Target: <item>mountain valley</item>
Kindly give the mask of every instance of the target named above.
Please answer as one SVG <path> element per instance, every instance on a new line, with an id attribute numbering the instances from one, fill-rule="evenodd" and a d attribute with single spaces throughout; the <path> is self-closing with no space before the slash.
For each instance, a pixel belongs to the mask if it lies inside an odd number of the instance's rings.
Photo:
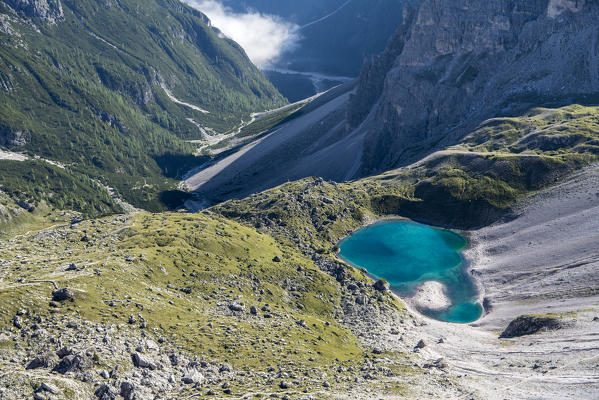
<path id="1" fill-rule="evenodd" d="M 375 1 L 366 17 L 359 9 L 361 2 L 224 1 L 235 13 L 253 9 L 304 25 L 335 12 L 324 28 L 311 24 L 304 40 L 331 37 L 323 46 L 336 46 L 340 39 L 325 32 L 347 17 L 344 28 L 358 36 L 378 22 L 382 29 L 375 36 L 346 41 L 356 63 L 323 48 L 298 49 L 285 61 L 292 70 L 312 70 L 302 59 L 321 60 L 316 72 L 351 76 L 362 65 L 359 75 L 324 92 L 291 105 L 239 45 L 226 37 L 203 13 L 177 0 L 1 0 L 0 5 L 0 353 L 0 399 L 360 399 L 593 399 L 599 396 L 599 192 L 599 4 L 593 1 L 555 0 L 473 2 L 465 0 Z M 420 314 L 421 304 L 439 302 L 445 286 L 423 285 L 417 293 L 398 297 L 387 282 L 339 257 L 340 241 L 373 222 L 409 220 L 457 232 L 469 241 L 461 260 L 477 288 L 484 315 L 467 325 L 444 322 Z M 374 55 L 362 64 L 365 49 Z M 389 40 L 378 48 L 380 34 Z"/>

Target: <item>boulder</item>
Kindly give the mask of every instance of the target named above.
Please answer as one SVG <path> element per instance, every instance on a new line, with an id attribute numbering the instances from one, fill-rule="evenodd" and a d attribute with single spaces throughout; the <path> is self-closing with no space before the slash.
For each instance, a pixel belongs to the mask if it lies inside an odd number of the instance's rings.
<path id="1" fill-rule="evenodd" d="M 228 307 L 229 307 L 230 310 L 236 312 L 240 312 L 244 311 L 244 310 L 243 306 L 238 303 L 234 302 L 232 303 L 230 303 Z"/>
<path id="2" fill-rule="evenodd" d="M 105 384 L 99 387 L 94 393 L 96 397 L 100 400 L 113 400 L 117 399 L 118 395 L 118 393 L 114 389 L 109 386 Z"/>
<path id="3" fill-rule="evenodd" d="M 38 389 L 38 392 L 44 392 L 42 391 L 48 392 L 52 394 L 58 394 L 59 392 L 58 388 L 56 386 L 46 383 L 42 383 Z"/>
<path id="4" fill-rule="evenodd" d="M 193 384 L 200 383 L 203 381 L 204 377 L 201 373 L 194 369 L 189 371 L 182 377 L 181 381 L 186 384 Z"/>
<path id="5" fill-rule="evenodd" d="M 39 355 L 29 362 L 26 366 L 27 370 L 43 368 L 48 368 L 58 362 L 58 356 L 53 352 L 49 351 Z"/>
<path id="6" fill-rule="evenodd" d="M 82 370 L 86 369 L 90 367 L 92 363 L 90 360 L 83 356 L 79 355 L 70 355 L 63 358 L 58 365 L 54 367 L 53 371 L 64 375 L 71 371 L 76 370 Z"/>
<path id="7" fill-rule="evenodd" d="M 529 316 L 523 315 L 512 321 L 499 337 L 502 338 L 514 338 L 534 334 L 540 331 L 546 331 L 557 330 L 563 328 L 563 322 L 557 318 L 549 317 L 543 317 Z"/>
<path id="8" fill-rule="evenodd" d="M 286 381 L 281 381 L 279 385 L 280 388 L 284 390 L 289 389 L 291 387 L 291 383 Z"/>
<path id="9" fill-rule="evenodd" d="M 384 292 L 389 291 L 390 287 L 389 283 L 386 280 L 382 279 L 378 279 L 373 286 L 375 290 L 382 292 Z"/>
<path id="10" fill-rule="evenodd" d="M 135 367 L 140 368 L 145 368 L 153 370 L 156 369 L 156 366 L 152 360 L 139 354 L 140 353 L 133 353 L 132 356 L 132 360 Z"/>
<path id="11" fill-rule="evenodd" d="M 70 289 L 66 288 L 62 288 L 57 290 L 52 293 L 53 297 L 53 301 L 62 302 L 69 300 L 74 300 L 74 294 Z"/>
<path id="12" fill-rule="evenodd" d="M 121 383 L 120 390 L 120 394 L 124 399 L 125 400 L 134 400 L 135 398 L 135 387 L 132 383 L 125 381 Z"/>

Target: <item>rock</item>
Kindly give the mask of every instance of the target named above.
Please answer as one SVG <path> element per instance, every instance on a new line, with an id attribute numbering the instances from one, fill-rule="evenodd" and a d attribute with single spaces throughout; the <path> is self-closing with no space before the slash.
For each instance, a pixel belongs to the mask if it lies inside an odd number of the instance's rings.
<path id="1" fill-rule="evenodd" d="M 426 347 L 426 343 L 421 339 L 417 344 L 415 347 L 418 349 L 422 349 L 422 348 Z"/>
<path id="2" fill-rule="evenodd" d="M 231 372 L 232 369 L 230 365 L 228 364 L 222 364 L 219 369 L 220 374 L 221 373 L 226 372 Z"/>
<path id="3" fill-rule="evenodd" d="M 30 141 L 31 137 L 30 133 L 26 131 L 16 130 L 0 127 L 0 146 L 20 147 L 26 145 Z M 11 1 L 20 1 L 18 0 L 8 0 Z M 16 201 L 19 205 L 20 201 Z M 23 207 L 28 211 L 27 208 Z"/>
<path id="4" fill-rule="evenodd" d="M 15 316 L 12 321 L 13 326 L 18 329 L 22 329 L 22 321 L 20 317 L 16 316 Z"/>
<path id="5" fill-rule="evenodd" d="M 55 364 L 59 359 L 56 353 L 49 351 L 37 356 L 26 365 L 27 370 L 43 368 L 48 368 Z"/>
<path id="6" fill-rule="evenodd" d="M 379 355 L 383 353 L 383 350 L 381 348 L 377 347 L 376 346 L 373 350 L 373 354 Z"/>
<path id="7" fill-rule="evenodd" d="M 100 400 L 113 400 L 117 399 L 118 393 L 113 389 L 109 386 L 105 384 L 102 384 L 94 393 L 94 395 Z"/>
<path id="8" fill-rule="evenodd" d="M 430 363 L 424 364 L 424 368 L 433 368 L 444 369 L 448 368 L 448 364 L 447 363 L 443 358 L 438 358 L 434 363 Z"/>
<path id="9" fill-rule="evenodd" d="M 281 258 L 279 256 L 275 256 L 273 259 L 273 262 L 281 262 Z"/>
<path id="10" fill-rule="evenodd" d="M 251 306 L 250 309 L 250 314 L 255 315 L 257 315 L 258 310 L 257 309 L 255 306 Z"/>
<path id="11" fill-rule="evenodd" d="M 201 373 L 194 369 L 189 371 L 182 377 L 181 381 L 186 384 L 193 384 L 200 383 L 204 380 L 204 376 Z"/>
<path id="12" fill-rule="evenodd" d="M 120 394 L 124 399 L 125 400 L 134 400 L 135 398 L 135 387 L 132 383 L 125 381 L 121 383 L 120 390 Z"/>
<path id="13" fill-rule="evenodd" d="M 305 321 L 303 320 L 296 320 L 296 324 L 304 328 L 309 329 L 309 328 Z"/>
<path id="14" fill-rule="evenodd" d="M 521 316 L 512 321 L 499 337 L 502 338 L 511 338 L 534 334 L 542 330 L 558 330 L 564 327 L 563 322 L 556 318 L 548 317 Z"/>
<path id="15" fill-rule="evenodd" d="M 291 387 L 291 383 L 286 381 L 281 381 L 279 385 L 280 388 L 286 390 L 284 389 L 289 389 Z"/>
<path id="16" fill-rule="evenodd" d="M 230 310 L 236 312 L 240 312 L 244 311 L 244 310 L 243 306 L 238 303 L 234 302 L 232 303 L 230 303 L 228 307 L 229 307 Z"/>
<path id="17" fill-rule="evenodd" d="M 389 291 L 390 287 L 389 283 L 386 280 L 382 279 L 378 279 L 373 286 L 375 290 L 382 292 L 384 292 Z"/>
<path id="18" fill-rule="evenodd" d="M 45 396 L 40 393 L 34 393 L 33 399 L 36 400 L 46 400 Z"/>
<path id="19" fill-rule="evenodd" d="M 76 264 L 74 263 L 72 263 L 68 266 L 70 267 L 67 267 L 65 271 L 71 272 L 72 271 L 77 271 L 78 269 Z"/>
<path id="20" fill-rule="evenodd" d="M 330 386 L 331 386 L 329 382 L 326 381 L 322 383 L 322 386 L 325 388 L 330 388 Z"/>
<path id="21" fill-rule="evenodd" d="M 136 323 L 137 322 L 136 318 L 132 315 L 130 315 L 128 319 L 128 323 L 132 325 Z"/>
<path id="22" fill-rule="evenodd" d="M 355 302 L 360 305 L 365 305 L 367 303 L 367 299 L 366 296 L 362 295 L 358 295 L 360 296 L 357 296 Z"/>
<path id="23" fill-rule="evenodd" d="M 159 345 L 155 342 L 152 340 L 148 340 L 145 342 L 145 346 L 148 351 L 159 351 L 160 349 Z"/>
<path id="24" fill-rule="evenodd" d="M 52 293 L 53 297 L 53 301 L 62 302 L 69 300 L 74 300 L 74 294 L 70 289 L 66 288 L 62 288 L 62 289 L 57 290 Z"/>
<path id="25" fill-rule="evenodd" d="M 359 287 L 355 284 L 353 283 L 349 283 L 347 286 L 348 290 L 353 291 L 359 290 L 358 289 Z"/>
<path id="26" fill-rule="evenodd" d="M 184 288 L 180 289 L 180 291 L 186 294 L 191 294 L 193 290 L 191 289 L 193 288 Z"/>
<path id="27" fill-rule="evenodd" d="M 79 325 L 74 321 L 69 321 L 66 326 L 67 328 L 77 330 L 79 329 Z"/>
<path id="28" fill-rule="evenodd" d="M 153 370 L 157 369 L 156 368 L 156 366 L 151 359 L 148 358 L 143 356 L 138 353 L 133 353 L 132 356 L 132 360 L 135 367 L 140 368 L 145 368 Z"/>
<path id="29" fill-rule="evenodd" d="M 67 348 L 67 347 L 63 347 L 57 351 L 56 354 L 60 359 L 61 359 L 69 355 L 73 354 L 73 351 Z"/>
<path id="30" fill-rule="evenodd" d="M 42 383 L 38 390 L 39 391 L 45 391 L 53 394 L 57 394 L 59 393 L 59 389 L 56 387 L 50 384 L 46 383 Z"/>
<path id="31" fill-rule="evenodd" d="M 76 369 L 81 370 L 87 369 L 92 365 L 91 361 L 83 356 L 79 355 L 70 355 L 63 358 L 58 365 L 54 367 L 53 371 L 64 375 L 65 374 Z"/>

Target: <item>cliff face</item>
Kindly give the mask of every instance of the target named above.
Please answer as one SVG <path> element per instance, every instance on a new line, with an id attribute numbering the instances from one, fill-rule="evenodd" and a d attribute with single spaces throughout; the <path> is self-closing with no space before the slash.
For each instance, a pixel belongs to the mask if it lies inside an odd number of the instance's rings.
<path id="1" fill-rule="evenodd" d="M 594 2 L 559 0 L 533 0 L 525 2 L 506 0 L 487 2 L 468 0 L 425 0 L 420 4 L 409 27 L 404 27 L 392 38 L 386 52 L 378 58 L 384 60 L 393 54 L 394 62 L 373 62 L 365 67 L 358 90 L 348 109 L 349 128 L 355 128 L 367 114 L 371 114 L 363 156 L 362 173 L 367 174 L 392 168 L 410 161 L 414 157 L 441 145 L 455 142 L 468 130 L 487 118 L 519 111 L 547 103 L 562 104 L 582 101 L 599 92 L 599 27 L 596 23 L 599 17 L 599 4 Z M 382 68 L 387 72 L 368 73 L 373 69 Z M 380 90 L 381 78 L 385 82 Z"/>
<path id="2" fill-rule="evenodd" d="M 30 18 L 35 18 L 52 22 L 63 18 L 63 10 L 60 0 L 3 0 L 7 5 L 17 12 L 22 14 Z"/>

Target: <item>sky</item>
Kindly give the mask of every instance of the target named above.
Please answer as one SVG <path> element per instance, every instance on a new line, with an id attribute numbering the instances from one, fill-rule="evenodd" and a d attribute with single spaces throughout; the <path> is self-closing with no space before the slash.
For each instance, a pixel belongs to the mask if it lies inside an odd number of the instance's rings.
<path id="1" fill-rule="evenodd" d="M 188 4 L 206 14 L 211 20 L 213 25 L 219 29 L 228 37 L 240 44 L 254 64 L 261 68 L 265 68 L 278 59 L 285 50 L 293 47 L 299 39 L 299 26 L 285 21 L 279 17 L 260 13 L 255 11 L 250 11 L 246 13 L 237 13 L 215 0 L 183 0 Z"/>

